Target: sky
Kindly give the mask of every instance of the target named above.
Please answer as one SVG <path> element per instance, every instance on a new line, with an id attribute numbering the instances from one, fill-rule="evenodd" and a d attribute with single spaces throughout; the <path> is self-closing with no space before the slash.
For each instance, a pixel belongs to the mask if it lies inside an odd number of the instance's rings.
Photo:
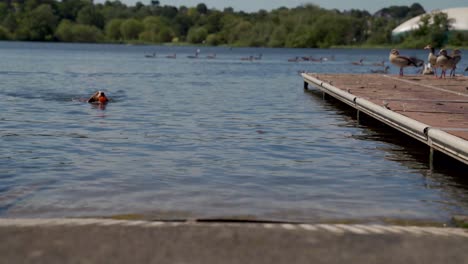
<path id="1" fill-rule="evenodd" d="M 312 3 L 318 5 L 323 8 L 343 10 L 356 9 L 366 10 L 373 13 L 382 8 L 394 5 L 403 5 L 408 6 L 416 2 L 422 5 L 426 11 L 456 7 L 468 7 L 468 0 L 415 0 L 410 1 L 400 0 L 343 0 L 160 0 L 161 5 L 167 5 L 179 7 L 183 5 L 189 7 L 193 7 L 200 3 L 206 4 L 208 8 L 222 10 L 226 7 L 232 7 L 236 11 L 255 12 L 261 9 L 269 11 L 276 8 L 284 6 L 290 8 L 299 6 L 303 4 Z M 128 5 L 133 5 L 138 1 L 148 5 L 151 0 L 119 0 Z"/>

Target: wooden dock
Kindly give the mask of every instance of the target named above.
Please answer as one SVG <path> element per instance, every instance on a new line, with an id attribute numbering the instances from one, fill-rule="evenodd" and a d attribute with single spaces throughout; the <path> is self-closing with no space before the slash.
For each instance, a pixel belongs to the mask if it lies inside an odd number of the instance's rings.
<path id="1" fill-rule="evenodd" d="M 391 75 L 363 74 L 325 74 L 303 73 L 304 88 L 308 89 L 309 84 L 321 90 L 325 93 L 357 109 L 358 113 L 362 112 L 416 139 L 430 146 L 431 151 L 436 150 L 444 153 L 468 165 L 468 77 L 462 76 L 444 79 L 437 79 L 433 76 L 412 75 L 403 77 Z"/>

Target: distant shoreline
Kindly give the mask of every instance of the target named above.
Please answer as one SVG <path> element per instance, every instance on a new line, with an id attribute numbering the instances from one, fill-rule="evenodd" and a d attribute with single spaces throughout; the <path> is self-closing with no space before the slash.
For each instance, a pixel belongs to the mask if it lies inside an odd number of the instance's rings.
<path id="1" fill-rule="evenodd" d="M 11 42 L 34 43 L 44 43 L 77 44 L 105 44 L 137 46 L 150 46 L 187 47 L 191 46 L 196 47 L 220 47 L 243 48 L 268 48 L 301 49 L 388 49 L 397 48 L 411 50 L 417 50 L 417 48 L 406 48 L 399 45 L 339 45 L 333 46 L 326 48 L 302 48 L 280 47 L 262 47 L 250 46 L 228 45 L 217 45 L 217 46 L 201 44 L 194 44 L 186 42 L 172 43 L 171 42 L 165 43 L 146 43 L 138 41 L 122 42 L 74 42 L 52 41 L 30 41 L 8 40 L 0 40 L 0 42 Z M 464 50 L 468 49 L 468 46 L 454 46 L 448 45 L 443 48 L 450 49 L 456 48 Z"/>

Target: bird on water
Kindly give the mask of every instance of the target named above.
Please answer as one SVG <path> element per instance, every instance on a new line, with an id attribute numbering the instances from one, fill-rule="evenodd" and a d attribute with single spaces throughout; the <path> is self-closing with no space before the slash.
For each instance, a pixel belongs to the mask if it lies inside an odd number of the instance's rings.
<path id="1" fill-rule="evenodd" d="M 353 65 L 362 66 L 363 64 L 364 59 L 362 58 L 358 61 L 350 63 Z"/>
<path id="2" fill-rule="evenodd" d="M 400 55 L 398 50 L 396 49 L 392 49 L 389 56 L 389 61 L 394 65 L 400 68 L 399 75 L 401 76 L 405 75 L 403 73 L 403 68 L 411 66 L 418 67 L 422 66 L 423 62 L 420 60 L 416 58 L 403 56 Z"/>
<path id="3" fill-rule="evenodd" d="M 388 71 L 390 67 L 388 66 L 387 66 L 383 69 L 379 69 L 371 70 L 372 73 L 381 73 L 385 74 L 389 72 Z"/>

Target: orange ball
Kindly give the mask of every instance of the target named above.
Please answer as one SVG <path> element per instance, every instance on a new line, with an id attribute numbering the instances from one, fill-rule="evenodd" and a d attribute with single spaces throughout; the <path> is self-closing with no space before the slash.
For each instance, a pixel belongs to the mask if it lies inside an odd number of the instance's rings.
<path id="1" fill-rule="evenodd" d="M 101 96 L 100 98 L 99 96 L 99 102 L 102 103 L 107 103 L 108 101 L 108 100 L 105 96 Z"/>

